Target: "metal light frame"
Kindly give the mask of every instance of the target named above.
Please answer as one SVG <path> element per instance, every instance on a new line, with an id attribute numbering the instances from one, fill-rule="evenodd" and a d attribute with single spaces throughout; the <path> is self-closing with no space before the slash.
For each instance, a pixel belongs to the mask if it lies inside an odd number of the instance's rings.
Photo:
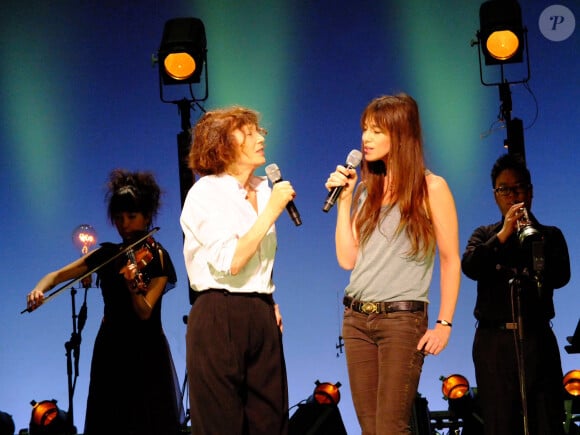
<path id="1" fill-rule="evenodd" d="M 530 71 L 529 52 L 527 34 L 527 29 L 522 23 L 521 9 L 517 0 L 489 0 L 481 4 L 479 12 L 480 20 L 480 28 L 476 33 L 476 40 L 472 41 L 472 45 L 478 45 L 478 57 L 481 83 L 486 86 L 494 86 L 506 83 L 510 84 L 525 83 L 530 79 Z M 487 39 L 494 32 L 503 30 L 510 31 L 517 36 L 520 45 L 513 56 L 503 60 L 494 58 L 489 52 L 486 46 Z M 506 80 L 505 75 L 504 66 L 524 62 L 525 60 L 527 71 L 526 76 L 518 80 Z M 487 82 L 483 76 L 483 63 L 487 66 L 499 66 L 500 70 L 500 81 L 494 82 Z M 485 58 L 482 64 L 482 55 Z"/>
<path id="2" fill-rule="evenodd" d="M 207 42 L 204 25 L 201 19 L 192 17 L 172 18 L 165 23 L 161 42 L 158 51 L 152 58 L 152 63 L 158 65 L 160 97 L 161 101 L 167 103 L 180 103 L 184 100 L 190 104 L 207 100 L 209 93 L 209 86 L 207 66 Z M 175 75 L 171 75 L 166 69 L 165 62 L 168 57 L 176 54 L 185 54 L 193 59 L 194 69 L 192 74 L 182 79 L 177 79 Z M 189 97 L 172 100 L 165 99 L 164 86 L 174 86 L 177 85 L 188 86 Z M 192 86 L 202 82 L 203 78 L 204 86 L 204 96 L 200 98 L 196 97 Z"/>
<path id="3" fill-rule="evenodd" d="M 480 76 L 481 83 L 485 86 L 498 86 L 501 105 L 500 107 L 501 115 L 507 129 L 507 137 L 504 141 L 504 147 L 508 149 L 509 153 L 517 156 L 525 162 L 525 149 L 522 119 L 511 117 L 512 105 L 510 85 L 528 83 L 530 75 L 529 47 L 527 37 L 527 29 L 522 23 L 521 9 L 517 0 L 489 0 L 481 4 L 479 12 L 480 22 L 480 28 L 476 33 L 476 40 L 473 40 L 471 45 L 477 45 Z M 514 55 L 508 59 L 493 59 L 485 46 L 488 36 L 497 30 L 510 30 L 516 34 L 520 42 L 520 46 Z M 505 65 L 525 62 L 526 73 L 523 78 L 516 80 L 508 80 L 505 76 Z M 483 55 L 486 66 L 499 67 L 500 77 L 499 81 L 488 81 L 484 79 L 482 56 Z"/>

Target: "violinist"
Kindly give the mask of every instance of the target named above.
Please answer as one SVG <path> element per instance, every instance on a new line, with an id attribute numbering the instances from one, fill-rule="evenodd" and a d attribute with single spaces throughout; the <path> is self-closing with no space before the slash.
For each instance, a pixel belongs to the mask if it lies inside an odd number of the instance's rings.
<path id="1" fill-rule="evenodd" d="M 152 237 L 145 238 L 159 209 L 161 190 L 150 172 L 131 172 L 118 169 L 111 172 L 107 186 L 108 216 L 122 238 L 122 243 L 104 243 L 97 249 L 58 270 L 47 273 L 27 296 L 28 309 L 34 309 L 42 304 L 45 293 L 61 282 L 79 277 L 96 268 L 104 303 L 104 315 L 95 341 L 92 359 L 84 431 L 85 435 L 119 434 L 164 435 L 177 434 L 183 417 L 179 386 L 169 346 L 161 324 L 161 303 L 164 294 L 175 286 L 176 273 L 168 252 Z M 140 239 L 146 240 L 130 249 L 125 254 L 117 254 Z"/>

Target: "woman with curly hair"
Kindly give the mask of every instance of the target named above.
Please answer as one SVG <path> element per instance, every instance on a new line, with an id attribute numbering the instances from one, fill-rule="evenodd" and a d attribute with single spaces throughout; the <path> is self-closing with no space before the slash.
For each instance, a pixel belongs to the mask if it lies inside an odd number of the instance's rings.
<path id="1" fill-rule="evenodd" d="M 282 318 L 273 298 L 275 287 L 272 276 L 277 243 L 275 223 L 295 193 L 289 182 L 281 181 L 269 187 L 266 177 L 254 175 L 256 169 L 265 164 L 265 131 L 261 128 L 255 111 L 241 107 L 229 107 L 206 113 L 198 122 L 193 132 L 193 141 L 189 157 L 189 167 L 201 177 L 188 192 L 181 215 L 181 225 L 185 236 L 184 249 L 185 263 L 192 289 L 196 296 L 188 317 L 187 334 L 187 363 L 190 397 L 191 428 L 193 434 L 264 435 L 284 435 L 288 429 L 288 405 L 286 372 L 282 344 Z"/>
<path id="2" fill-rule="evenodd" d="M 361 116 L 363 162 L 361 168 L 361 182 L 355 190 L 357 171 L 339 165 L 326 182 L 327 189 L 344 186 L 338 201 L 335 240 L 338 263 L 344 269 L 351 270 L 350 282 L 345 289 L 343 331 L 352 398 L 363 435 L 410 433 L 409 423 L 425 355 L 436 355 L 445 348 L 449 339 L 460 284 L 460 265 L 457 216 L 453 198 L 446 181 L 425 168 L 418 107 L 414 99 L 406 94 L 379 97 L 370 102 Z M 433 329 L 428 329 L 428 298 L 436 249 L 439 253 L 441 276 L 441 300 L 437 320 Z"/>
<path id="3" fill-rule="evenodd" d="M 178 382 L 169 346 L 161 324 L 161 303 L 164 294 L 175 286 L 176 274 L 170 257 L 166 250 L 152 237 L 146 238 L 159 209 L 161 192 L 152 174 L 148 172 L 131 172 L 118 169 L 111 172 L 107 187 L 108 215 L 122 239 L 121 243 L 104 243 L 98 248 L 58 270 L 49 273 L 41 279 L 27 297 L 28 308 L 33 309 L 42 304 L 45 292 L 62 282 L 79 277 L 101 265 L 97 272 L 104 303 L 104 315 L 94 345 L 91 367 L 84 434 L 89 435 L 117 434 L 128 435 L 176 435 L 183 420 L 183 413 Z M 124 248 L 144 238 L 146 239 L 131 250 L 133 255 L 118 254 Z"/>

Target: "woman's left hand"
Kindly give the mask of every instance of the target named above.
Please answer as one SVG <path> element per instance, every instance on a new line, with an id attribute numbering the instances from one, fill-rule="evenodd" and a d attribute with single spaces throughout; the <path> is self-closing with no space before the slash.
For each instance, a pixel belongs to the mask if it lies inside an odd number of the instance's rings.
<path id="1" fill-rule="evenodd" d="M 451 331 L 451 327 L 437 324 L 434 329 L 428 329 L 420 340 L 416 349 L 421 351 L 426 355 L 430 354 L 435 355 L 439 354 L 447 346 Z"/>
<path id="2" fill-rule="evenodd" d="M 279 305 L 278 304 L 274 304 L 274 308 L 276 321 L 277 325 L 279 328 L 281 333 L 283 333 L 283 328 L 282 317 L 279 309 Z"/>
<path id="3" fill-rule="evenodd" d="M 128 261 L 127 265 L 123 268 L 120 272 L 124 277 L 126 281 L 132 281 L 137 277 L 138 269 L 137 265 Z"/>

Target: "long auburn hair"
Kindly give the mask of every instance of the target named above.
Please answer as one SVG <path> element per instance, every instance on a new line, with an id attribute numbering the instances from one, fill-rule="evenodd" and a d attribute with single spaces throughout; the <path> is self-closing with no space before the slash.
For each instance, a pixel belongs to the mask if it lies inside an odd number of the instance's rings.
<path id="1" fill-rule="evenodd" d="M 378 97 L 371 101 L 362 113 L 361 120 L 361 128 L 373 124 L 382 131 L 390 134 L 391 146 L 389 153 L 383 160 L 372 162 L 363 161 L 361 167 L 361 182 L 356 191 L 354 204 L 357 204 L 365 187 L 368 195 L 361 208 L 352 212 L 356 214 L 355 226 L 361 244 L 366 243 L 382 218 L 394 207 L 399 206 L 401 217 L 396 233 L 405 231 L 411 242 L 409 257 L 424 258 L 435 251 L 435 237 L 430 215 L 427 186 L 425 178 L 426 170 L 423 153 L 423 141 L 417 102 L 407 94 L 401 93 L 396 95 Z M 383 209 L 384 181 L 388 174 L 392 188 L 390 205 Z"/>

